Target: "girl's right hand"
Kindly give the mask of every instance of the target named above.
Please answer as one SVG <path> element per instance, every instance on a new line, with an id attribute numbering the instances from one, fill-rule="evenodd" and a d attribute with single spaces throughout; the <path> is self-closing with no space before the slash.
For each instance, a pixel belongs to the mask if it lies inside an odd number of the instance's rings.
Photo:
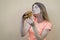
<path id="1" fill-rule="evenodd" d="M 30 24 L 30 26 L 33 22 L 34 24 L 34 21 L 33 16 L 31 17 L 26 19 L 26 22 Z"/>

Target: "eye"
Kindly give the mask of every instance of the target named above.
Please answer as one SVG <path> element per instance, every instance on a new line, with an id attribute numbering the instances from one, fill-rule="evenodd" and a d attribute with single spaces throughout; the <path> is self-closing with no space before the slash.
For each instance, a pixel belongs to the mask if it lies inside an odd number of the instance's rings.
<path id="1" fill-rule="evenodd" d="M 39 7 L 35 6 L 36 9 Z"/>

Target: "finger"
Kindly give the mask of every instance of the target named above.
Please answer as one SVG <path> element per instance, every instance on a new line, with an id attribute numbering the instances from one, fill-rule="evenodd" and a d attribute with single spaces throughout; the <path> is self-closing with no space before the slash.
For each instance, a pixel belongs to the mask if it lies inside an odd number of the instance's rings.
<path id="1" fill-rule="evenodd" d="M 26 19 L 26 21 L 29 25 L 30 24 L 28 19 Z"/>
<path id="2" fill-rule="evenodd" d="M 32 15 L 31 19 L 34 20 L 34 16 Z"/>

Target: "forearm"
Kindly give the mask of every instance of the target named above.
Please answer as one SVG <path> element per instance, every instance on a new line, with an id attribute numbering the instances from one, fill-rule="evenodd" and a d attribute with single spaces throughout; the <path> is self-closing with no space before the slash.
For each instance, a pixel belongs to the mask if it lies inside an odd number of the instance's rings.
<path id="1" fill-rule="evenodd" d="M 21 36 L 23 37 L 25 35 L 24 31 L 25 33 L 24 28 L 24 20 L 22 18 L 21 23 Z"/>
<path id="2" fill-rule="evenodd" d="M 34 23 L 31 24 L 34 32 L 34 36 L 35 35 L 37 40 L 41 40 L 41 36 L 39 35 Z"/>
<path id="3" fill-rule="evenodd" d="M 36 27 L 33 27 L 33 30 L 37 40 L 41 40 L 41 36 L 39 35 L 37 30 Z"/>
<path id="4" fill-rule="evenodd" d="M 37 39 L 38 40 L 44 40 L 44 39 L 47 35 L 49 31 L 48 29 L 43 30 L 42 34 L 40 35 L 39 35 L 37 30 L 36 27 L 33 27 L 33 30 L 35 35 Z"/>
<path id="5" fill-rule="evenodd" d="M 24 32 L 24 28 L 25 27 L 21 26 L 21 36 L 23 37 L 25 35 Z"/>
<path id="6" fill-rule="evenodd" d="M 21 30 L 21 35 L 24 36 L 27 34 L 30 26 L 25 24 L 24 26 L 22 23 Z"/>

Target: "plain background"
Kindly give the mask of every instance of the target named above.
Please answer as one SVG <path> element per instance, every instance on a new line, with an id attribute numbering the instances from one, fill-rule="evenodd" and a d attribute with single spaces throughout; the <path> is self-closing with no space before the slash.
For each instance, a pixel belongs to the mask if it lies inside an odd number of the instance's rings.
<path id="1" fill-rule="evenodd" d="M 20 29 L 21 25 L 20 27 L 21 22 L 20 24 L 21 20 L 21 17 L 24 12 L 28 10 L 31 10 L 32 4 L 36 2 L 40 2 L 44 4 L 45 5 L 50 19 L 53 25 L 52 27 L 52 31 L 48 34 L 47 39 L 48 40 L 60 40 L 60 0 L 0 0 L 0 40 L 21 40 L 22 38 L 20 36 Z"/>

